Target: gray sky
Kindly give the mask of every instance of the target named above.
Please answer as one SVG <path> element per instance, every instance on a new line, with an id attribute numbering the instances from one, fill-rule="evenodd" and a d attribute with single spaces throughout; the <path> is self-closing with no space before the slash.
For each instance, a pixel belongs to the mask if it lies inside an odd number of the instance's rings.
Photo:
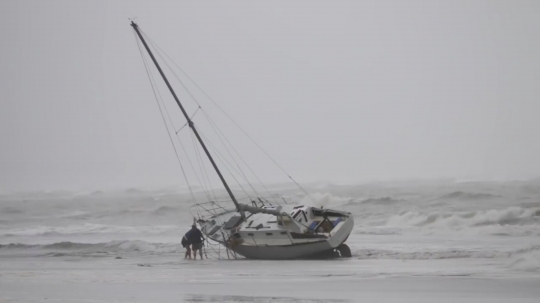
<path id="1" fill-rule="evenodd" d="M 181 174 L 151 90 L 128 18 L 134 17 L 144 31 L 244 128 L 299 182 L 325 181 L 351 183 L 375 180 L 451 177 L 481 179 L 530 178 L 540 176 L 540 84 L 540 39 L 540 1 L 131 1 L 1 1 L 0 6 L 0 190 L 51 189 L 77 189 L 184 184 Z M 227 120 L 215 112 L 215 120 L 231 133 L 230 138 L 265 182 L 287 181 L 235 128 L 227 128 Z M 181 127 L 181 116 L 172 103 L 170 107 Z"/>

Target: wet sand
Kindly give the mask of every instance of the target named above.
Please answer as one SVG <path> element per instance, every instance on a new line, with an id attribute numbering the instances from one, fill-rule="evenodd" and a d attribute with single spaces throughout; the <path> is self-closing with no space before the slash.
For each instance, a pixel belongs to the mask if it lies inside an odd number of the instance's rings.
<path id="1" fill-rule="evenodd" d="M 210 260 L 186 261 L 175 255 L 164 256 L 126 257 L 121 259 L 57 257 L 25 258 L 3 257 L 0 267 L 0 302 L 219 302 L 477 302 L 537 302 L 540 298 L 540 276 L 534 273 L 511 274 L 490 270 L 493 264 L 473 265 L 462 259 L 442 260 L 361 260 L 357 259 L 324 261 L 284 261 Z"/>

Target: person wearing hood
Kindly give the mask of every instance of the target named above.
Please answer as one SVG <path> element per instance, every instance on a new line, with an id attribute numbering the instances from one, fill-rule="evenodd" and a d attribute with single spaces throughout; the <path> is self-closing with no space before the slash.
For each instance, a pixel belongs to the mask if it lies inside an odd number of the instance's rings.
<path id="1" fill-rule="evenodd" d="M 184 248 L 186 248 L 185 257 L 185 259 L 191 259 L 191 244 L 187 237 L 189 232 L 183 236 L 181 243 Z"/>
<path id="2" fill-rule="evenodd" d="M 204 238 L 201 231 L 199 230 L 195 224 L 193 224 L 191 230 L 186 233 L 185 237 L 187 241 L 191 244 L 191 248 L 193 253 L 193 257 L 196 261 L 197 250 L 198 252 L 199 250 L 200 258 L 203 259 L 203 254 L 202 250 Z"/>

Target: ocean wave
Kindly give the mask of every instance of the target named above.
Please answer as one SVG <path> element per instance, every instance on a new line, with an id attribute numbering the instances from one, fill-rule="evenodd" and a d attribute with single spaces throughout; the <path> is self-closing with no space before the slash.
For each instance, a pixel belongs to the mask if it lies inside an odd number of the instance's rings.
<path id="1" fill-rule="evenodd" d="M 482 211 L 460 212 L 418 212 L 406 211 L 389 218 L 386 224 L 388 226 L 411 226 L 454 227 L 467 226 L 471 227 L 489 225 L 525 225 L 527 224 L 540 225 L 540 209 L 515 207 L 510 207 L 505 209 L 495 209 Z"/>
<path id="2" fill-rule="evenodd" d="M 135 217 L 148 218 L 154 217 L 175 216 L 179 217 L 184 213 L 182 209 L 178 207 L 165 205 L 154 208 L 143 208 L 135 209 L 130 205 L 126 205 L 126 208 L 110 210 L 103 210 L 87 211 L 75 210 L 69 213 L 64 213 L 56 215 L 58 218 L 74 220 L 84 220 L 86 221 L 94 219 L 107 219 L 122 218 L 122 219 Z"/>
<path id="3" fill-rule="evenodd" d="M 181 211 L 182 210 L 177 207 L 167 206 L 162 206 L 155 209 L 150 212 L 157 215 L 167 215 L 172 213 L 176 213 Z"/>
<path id="4" fill-rule="evenodd" d="M 115 256 L 119 254 L 126 255 L 136 255 L 141 254 L 145 255 L 160 254 L 183 254 L 186 250 L 178 243 L 155 243 L 138 240 L 118 240 L 109 242 L 97 243 L 59 242 L 50 244 L 34 245 L 14 243 L 0 245 L 0 254 L 27 256 L 61 257 L 66 256 L 89 257 L 100 257 Z M 540 271 L 540 244 L 510 251 L 453 249 L 437 250 L 399 251 L 380 249 L 353 249 L 353 257 L 359 259 L 419 260 L 467 259 L 505 259 L 508 268 L 520 271 Z"/>
<path id="5" fill-rule="evenodd" d="M 16 215 L 25 213 L 24 212 L 24 211 L 18 208 L 8 206 L 1 209 L 0 213 L 11 215 Z"/>
<path id="6" fill-rule="evenodd" d="M 510 266 L 517 267 L 518 263 L 524 263 L 524 257 L 528 261 L 526 267 L 531 268 L 531 256 L 540 256 L 540 245 L 536 245 L 525 248 L 512 251 L 492 251 L 488 250 L 484 251 L 451 249 L 439 251 L 434 251 L 428 250 L 424 251 L 408 252 L 387 250 L 367 249 L 361 249 L 353 251 L 353 257 L 360 259 L 388 259 L 411 260 L 449 259 L 462 258 L 509 258 L 512 260 Z M 540 261 L 539 259 L 532 261 Z"/>
<path id="7" fill-rule="evenodd" d="M 172 225 L 150 226 L 120 226 L 86 223 L 81 225 L 55 226 L 33 226 L 22 228 L 6 230 L 0 233 L 0 237 L 27 236 L 41 236 L 56 235 L 79 234 L 137 234 L 141 233 L 148 234 L 161 234 L 169 232 L 178 232 L 179 226 Z"/>
<path id="8" fill-rule="evenodd" d="M 392 227 L 358 227 L 353 230 L 354 235 L 355 234 L 364 235 L 398 235 L 402 233 L 400 228 Z"/>
<path id="9" fill-rule="evenodd" d="M 390 205 L 402 202 L 402 200 L 396 199 L 394 199 L 390 197 L 382 197 L 378 198 L 372 198 L 363 200 L 359 203 L 366 204 L 385 205 Z"/>
<path id="10" fill-rule="evenodd" d="M 540 246 L 534 246 L 528 249 L 525 249 L 512 255 L 511 261 L 509 262 L 508 267 L 515 270 L 519 271 L 534 272 L 540 272 Z"/>
<path id="11" fill-rule="evenodd" d="M 101 243 L 93 243 L 59 242 L 50 244 L 38 245 L 19 244 L 17 243 L 0 245 L 0 253 L 5 252 L 10 252 L 15 255 L 18 253 L 24 253 L 25 255 L 48 256 L 52 257 L 67 256 L 94 257 L 122 254 L 155 254 L 182 253 L 186 250 L 178 243 L 155 243 L 138 240 L 120 240 Z M 503 251 L 489 250 L 483 251 L 459 249 L 412 251 L 396 251 L 380 249 L 353 249 L 353 257 L 360 259 L 386 259 L 409 260 L 451 259 L 460 258 L 503 258 L 508 259 L 508 267 L 518 270 L 537 271 L 540 267 L 540 245 L 537 245 L 511 251 Z"/>
<path id="12" fill-rule="evenodd" d="M 101 243 L 88 243 L 66 242 L 59 242 L 50 244 L 38 245 L 21 244 L 17 243 L 7 244 L 0 245 L 0 251 L 13 250 L 33 251 L 40 255 L 49 256 L 81 256 L 97 254 L 124 253 L 173 253 L 182 252 L 185 250 L 180 244 L 172 243 L 154 243 L 138 240 L 118 240 Z"/>
<path id="13" fill-rule="evenodd" d="M 495 198 L 501 196 L 485 193 L 481 193 L 456 191 L 442 196 L 441 195 L 440 199 L 448 199 L 467 200 L 478 200 Z"/>
<path id="14" fill-rule="evenodd" d="M 309 197 L 305 197 L 298 203 L 304 205 L 310 205 L 318 207 L 324 206 L 325 207 L 337 206 L 349 204 L 354 199 L 350 197 L 338 197 L 333 195 L 329 193 L 311 193 Z"/>

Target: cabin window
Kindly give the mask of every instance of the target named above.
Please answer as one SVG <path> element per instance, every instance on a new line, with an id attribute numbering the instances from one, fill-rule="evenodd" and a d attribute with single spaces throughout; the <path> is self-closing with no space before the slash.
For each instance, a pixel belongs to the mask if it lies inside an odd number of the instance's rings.
<path id="1" fill-rule="evenodd" d="M 274 234 L 272 233 L 266 233 L 267 236 L 272 236 Z"/>
<path id="2" fill-rule="evenodd" d="M 251 236 L 253 237 L 255 235 L 253 233 L 249 233 L 246 235 Z"/>
<path id="3" fill-rule="evenodd" d="M 294 219 L 298 221 L 298 222 L 302 222 L 302 216 L 299 215 L 302 214 L 304 219 L 306 222 L 308 221 L 307 216 L 305 212 L 306 211 L 299 209 L 301 210 L 297 210 L 292 217 Z"/>
<path id="4" fill-rule="evenodd" d="M 220 229 L 220 226 L 215 226 L 208 234 L 208 235 L 212 235 Z"/>
<path id="5" fill-rule="evenodd" d="M 286 232 L 280 232 L 281 235 L 286 235 L 288 233 Z"/>
<path id="6" fill-rule="evenodd" d="M 313 216 L 317 217 L 322 216 L 323 216 L 323 212 L 325 212 L 321 209 L 318 209 L 312 208 L 312 212 Z"/>

